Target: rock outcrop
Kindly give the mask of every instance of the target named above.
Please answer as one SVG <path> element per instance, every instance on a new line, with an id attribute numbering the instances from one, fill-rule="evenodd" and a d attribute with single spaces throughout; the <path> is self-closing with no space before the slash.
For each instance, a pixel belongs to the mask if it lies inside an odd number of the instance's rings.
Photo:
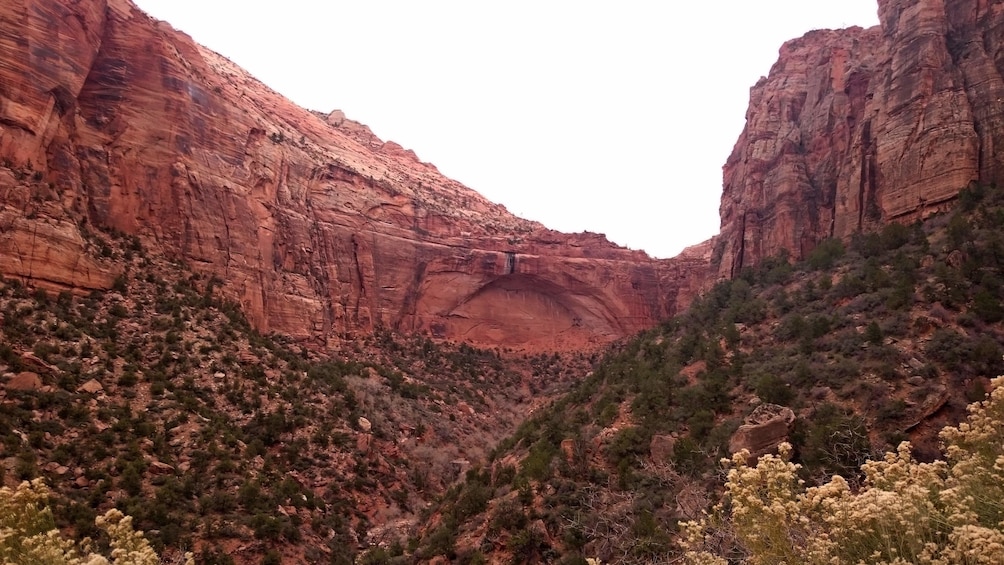
<path id="1" fill-rule="evenodd" d="M 591 347 L 628 335 L 676 312 L 715 277 L 729 277 L 782 249 L 799 259 L 821 240 L 894 221 L 909 221 L 941 208 L 970 182 L 997 183 L 1004 166 L 1004 10 L 1001 5 L 983 0 L 881 0 L 878 28 L 812 32 L 786 43 L 769 75 L 752 88 L 746 126 L 725 166 L 720 235 L 670 260 L 653 260 L 643 253 L 617 247 L 597 234 L 562 234 L 517 217 L 436 170 L 396 143 L 383 141 L 338 110 L 324 115 L 297 107 L 218 54 L 201 47 L 165 23 L 152 20 L 126 0 L 18 0 L 0 5 L 0 242 L 0 273 L 54 288 L 81 291 L 110 288 L 124 273 L 103 251 L 94 227 L 137 236 L 148 249 L 168 254 L 224 281 L 224 292 L 241 303 L 256 327 L 318 342 L 384 327 L 486 345 L 535 350 Z"/>
<path id="2" fill-rule="evenodd" d="M 773 404 L 761 404 L 744 421 L 730 439 L 728 448 L 730 453 L 737 453 L 745 449 L 749 452 L 752 457 L 757 458 L 765 454 L 775 452 L 777 448 L 782 442 L 787 441 L 796 417 L 793 411 L 789 408 Z"/>
<path id="3" fill-rule="evenodd" d="M 396 143 L 383 141 L 339 111 L 324 115 L 297 107 L 218 54 L 205 49 L 165 23 L 151 19 L 126 0 L 18 0 L 0 5 L 0 239 L 0 273 L 54 288 L 83 291 L 109 288 L 123 272 L 100 254 L 100 240 L 93 237 L 94 227 L 138 236 L 146 247 L 175 257 L 224 281 L 224 291 L 242 304 L 256 327 L 322 343 L 332 337 L 384 327 L 483 344 L 531 349 L 570 349 L 601 344 L 644 328 L 669 315 L 699 287 L 688 273 L 707 264 L 708 248 L 678 260 L 655 261 L 643 253 L 620 248 L 596 234 L 561 234 L 517 217 L 442 174 Z"/>
<path id="4" fill-rule="evenodd" d="M 1004 63 L 1004 6 L 983 0 L 879 0 L 880 27 L 814 31 L 784 44 L 769 75 L 752 88 L 746 126 L 724 168 L 718 274 L 727 277 L 786 248 L 795 258 L 804 256 L 818 241 L 833 236 L 845 238 L 855 232 L 893 221 L 910 221 L 940 208 L 971 182 L 1000 183 L 1004 167 Z"/>

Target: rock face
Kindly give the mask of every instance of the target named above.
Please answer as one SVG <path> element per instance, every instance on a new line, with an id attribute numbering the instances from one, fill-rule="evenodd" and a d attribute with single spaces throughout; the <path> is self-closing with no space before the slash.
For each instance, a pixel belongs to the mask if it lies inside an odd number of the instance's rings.
<path id="1" fill-rule="evenodd" d="M 396 143 L 382 141 L 338 111 L 325 115 L 298 108 L 219 55 L 199 46 L 164 23 L 152 20 L 126 0 L 17 0 L 0 4 L 0 243 L 0 273 L 59 289 L 108 289 L 121 273 L 113 261 L 102 258 L 91 226 L 138 236 L 146 247 L 182 259 L 197 270 L 218 276 L 258 328 L 322 342 L 332 337 L 384 327 L 485 344 L 532 349 L 570 349 L 602 343 L 635 332 L 674 312 L 700 286 L 688 273 L 706 267 L 711 248 L 700 248 L 678 260 L 661 261 L 615 246 L 598 234 L 561 234 L 515 216 L 439 172 Z"/>
<path id="2" fill-rule="evenodd" d="M 339 111 L 321 115 L 295 106 L 225 59 L 123 0 L 17 0 L 0 4 L 0 231 L 0 273 L 58 289 L 109 289 L 123 272 L 103 251 L 93 227 L 137 236 L 147 248 L 173 256 L 224 281 L 224 292 L 241 303 L 257 328 L 317 342 L 383 327 L 487 345 L 537 350 L 585 348 L 628 335 L 676 312 L 713 278 L 734 276 L 739 270 L 784 249 L 800 258 L 821 240 L 894 221 L 908 221 L 940 208 L 969 182 L 998 183 L 1004 165 L 1004 6 L 984 0 L 880 0 L 880 27 L 813 32 L 785 44 L 771 73 L 752 88 L 746 126 L 724 168 L 721 235 L 667 261 L 615 246 L 598 234 L 561 234 L 515 216 L 439 172 L 396 143 L 383 141 Z"/>
<path id="3" fill-rule="evenodd" d="M 746 449 L 754 459 L 776 450 L 779 444 L 787 440 L 796 417 L 793 411 L 789 408 L 773 404 L 762 404 L 753 411 L 731 437 L 729 443 L 729 453 L 737 453 Z"/>
<path id="4" fill-rule="evenodd" d="M 719 276 L 731 277 L 743 268 L 785 249 L 800 258 L 819 241 L 832 236 L 845 237 L 859 230 L 892 221 L 909 221 L 938 209 L 972 181 L 987 184 L 1001 182 L 1004 169 L 1004 35 L 1004 5 L 984 0 L 879 0 L 880 27 L 814 31 L 784 44 L 771 73 L 752 88 L 746 126 L 724 168 L 720 245 L 716 258 Z"/>
<path id="5" fill-rule="evenodd" d="M 6 390 L 19 391 L 31 391 L 40 389 L 43 385 L 41 378 L 37 373 L 25 371 L 17 374 L 9 378 L 5 384 Z"/>

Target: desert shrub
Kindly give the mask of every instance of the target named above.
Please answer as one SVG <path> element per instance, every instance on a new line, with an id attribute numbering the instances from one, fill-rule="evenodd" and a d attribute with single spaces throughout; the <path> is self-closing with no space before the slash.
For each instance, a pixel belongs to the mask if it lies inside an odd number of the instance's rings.
<path id="1" fill-rule="evenodd" d="M 806 319 L 808 334 L 812 339 L 815 339 L 824 336 L 830 332 L 833 324 L 832 320 L 829 316 L 818 314 L 813 314 Z"/>
<path id="2" fill-rule="evenodd" d="M 500 502 L 492 513 L 490 520 L 490 527 L 496 531 L 502 530 L 514 532 L 527 526 L 528 520 L 520 503 L 513 499 L 505 499 Z"/>
<path id="3" fill-rule="evenodd" d="M 481 480 L 480 475 L 474 477 L 469 474 L 470 479 L 465 484 L 454 506 L 454 511 L 458 520 L 462 520 L 468 517 L 475 515 L 484 511 L 492 495 L 492 490 Z"/>
<path id="4" fill-rule="evenodd" d="M 596 419 L 597 426 L 605 427 L 611 425 L 616 419 L 619 413 L 619 405 L 615 403 L 610 395 L 605 395 L 596 404 L 594 408 L 597 414 Z"/>
<path id="5" fill-rule="evenodd" d="M 941 363 L 953 373 L 964 374 L 993 374 L 1001 370 L 1001 347 L 995 340 L 988 336 L 982 336 L 972 339 L 952 329 L 942 328 L 935 331 L 925 348 L 927 355 Z"/>
<path id="6" fill-rule="evenodd" d="M 796 339 L 805 334 L 807 327 L 805 318 L 800 313 L 791 313 L 784 317 L 775 330 L 775 337 L 782 341 L 791 341 Z"/>
<path id="7" fill-rule="evenodd" d="M 551 462 L 557 450 L 554 446 L 545 441 L 539 441 L 534 444 L 526 458 L 522 461 L 520 469 L 520 474 L 526 477 L 539 480 L 547 478 L 551 473 Z"/>
<path id="8" fill-rule="evenodd" d="M 518 563 L 524 563 L 531 562 L 548 548 L 547 542 L 540 531 L 531 526 L 528 526 L 512 535 L 507 543 L 507 547 L 513 556 L 513 562 Z"/>
<path id="9" fill-rule="evenodd" d="M 609 460 L 615 465 L 625 458 L 636 456 L 647 452 L 650 438 L 639 426 L 630 426 L 622 429 L 615 435 L 606 450 Z"/>
<path id="10" fill-rule="evenodd" d="M 876 345 L 880 345 L 884 339 L 884 335 L 878 322 L 873 320 L 868 325 L 866 328 L 864 338 L 870 343 Z"/>
<path id="11" fill-rule="evenodd" d="M 492 484 L 495 488 L 505 485 L 511 485 L 516 476 L 516 470 L 514 466 L 510 465 L 503 465 L 498 468 L 495 475 L 492 480 Z"/>
<path id="12" fill-rule="evenodd" d="M 425 543 L 421 555 L 424 557 L 430 557 L 440 555 L 451 557 L 454 555 L 456 538 L 455 529 L 450 527 L 450 525 L 445 524 L 435 529 L 424 541 Z"/>
<path id="13" fill-rule="evenodd" d="M 685 474 L 692 476 L 698 476 L 708 468 L 709 458 L 697 442 L 688 436 L 685 436 L 676 441 L 673 448 L 672 461 L 676 469 Z"/>
<path id="14" fill-rule="evenodd" d="M 715 419 L 714 413 L 709 410 L 702 409 L 695 412 L 687 419 L 687 427 L 689 428 L 691 437 L 697 440 L 704 440 L 714 427 Z M 639 455 L 643 453 L 647 450 L 647 444 L 642 443 L 635 454 Z"/>
<path id="15" fill-rule="evenodd" d="M 861 274 L 851 272 L 844 275 L 840 280 L 832 289 L 832 294 L 835 299 L 842 299 L 855 297 L 868 291 L 869 286 Z"/>
<path id="16" fill-rule="evenodd" d="M 781 378 L 773 374 L 765 374 L 756 379 L 755 390 L 758 397 L 765 402 L 782 405 L 787 405 L 792 401 L 794 394 L 788 384 Z"/>
<path id="17" fill-rule="evenodd" d="M 956 427 L 946 427 L 941 433 L 945 459 L 923 464 L 913 459 L 908 441 L 880 460 L 863 463 L 864 485 L 855 491 L 840 474 L 819 486 L 805 489 L 799 477 L 800 465 L 790 462 L 791 446 L 783 443 L 777 456 L 762 456 L 754 467 L 747 465 L 748 453 L 741 452 L 733 457 L 726 485 L 726 498 L 705 520 L 685 522 L 687 562 L 723 565 L 740 557 L 751 564 L 782 563 L 957 563 L 990 564 L 1004 561 L 1004 446 L 1004 376 L 993 380 L 994 390 L 984 401 L 970 405 L 968 420 Z"/>
<path id="18" fill-rule="evenodd" d="M 855 252 L 865 258 L 877 257 L 884 251 L 884 247 L 881 234 L 874 232 L 868 233 L 857 233 L 852 238 L 850 248 Z"/>
<path id="19" fill-rule="evenodd" d="M 987 188 L 973 182 L 971 185 L 961 190 L 958 195 L 959 206 L 962 211 L 966 212 L 970 212 L 974 211 L 987 194 Z"/>
<path id="20" fill-rule="evenodd" d="M 33 563 L 57 565 L 109 565 L 109 560 L 103 556 L 93 553 L 89 539 L 80 544 L 62 537 L 56 528 L 51 510 L 48 505 L 49 490 L 39 478 L 30 482 L 22 482 L 15 490 L 8 487 L 0 488 L 0 561 L 7 563 Z M 158 565 L 161 561 L 142 533 L 133 529 L 131 517 L 123 515 L 120 511 L 113 509 L 95 519 L 97 526 L 108 534 L 110 541 L 112 561 L 115 565 Z M 195 565 L 191 555 L 185 555 L 185 565 Z"/>
<path id="21" fill-rule="evenodd" d="M 805 470 L 813 476 L 827 476 L 833 474 L 838 474 L 853 481 L 859 474 L 859 467 L 871 455 L 871 447 L 864 421 L 859 417 L 851 414 L 834 404 L 827 402 L 817 406 L 811 418 L 798 420 L 792 439 Z"/>
<path id="22" fill-rule="evenodd" d="M 806 260 L 809 266 L 813 270 L 828 270 L 832 268 L 839 259 L 843 256 L 845 251 L 844 246 L 840 239 L 836 238 L 831 238 L 822 241 L 812 250 Z"/>
<path id="23" fill-rule="evenodd" d="M 1004 317 L 1004 308 L 999 299 L 999 291 L 992 292 L 986 289 L 979 289 L 973 298 L 972 312 L 982 321 L 986 323 L 993 323 L 1000 322 Z"/>
<path id="24" fill-rule="evenodd" d="M 880 236 L 882 247 L 886 250 L 895 250 L 910 242 L 911 238 L 911 229 L 905 225 L 893 222 L 885 225 L 881 231 Z"/>
<path id="25" fill-rule="evenodd" d="M 254 531 L 255 538 L 266 540 L 278 540 L 282 534 L 282 524 L 279 518 L 263 513 L 257 513 L 248 520 L 248 524 Z"/>

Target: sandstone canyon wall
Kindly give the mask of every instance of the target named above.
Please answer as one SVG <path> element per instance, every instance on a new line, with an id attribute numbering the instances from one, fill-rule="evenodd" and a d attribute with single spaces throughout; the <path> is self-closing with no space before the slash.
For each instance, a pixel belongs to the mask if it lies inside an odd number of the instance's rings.
<path id="1" fill-rule="evenodd" d="M 891 221 L 908 221 L 941 208 L 970 182 L 999 183 L 1004 158 L 1004 5 L 986 0 L 881 0 L 878 28 L 815 31 L 786 43 L 769 75 L 752 88 L 747 123 L 725 165 L 720 235 L 670 260 L 653 260 L 641 252 L 622 249 L 596 234 L 561 234 L 519 218 L 437 171 L 394 142 L 384 142 L 340 112 L 321 114 L 297 107 L 218 54 L 205 49 L 165 23 L 152 20 L 126 0 L 12 0 L 0 6 L 0 272 L 56 288 L 107 289 L 121 273 L 115 263 L 95 253 L 88 235 L 91 225 L 138 235 L 147 246 L 186 261 L 197 270 L 219 276 L 259 329 L 319 342 L 381 326 L 481 344 L 532 349 L 569 349 L 601 344 L 649 326 L 683 307 L 705 285 L 786 249 L 798 259 L 825 237 L 841 237 Z"/>
<path id="2" fill-rule="evenodd" d="M 832 236 L 841 237 L 891 221 L 909 221 L 940 208 L 971 182 L 1000 183 L 1004 165 L 1004 4 L 986 0 L 879 0 L 880 26 L 870 29 L 820 30 L 785 43 L 768 77 L 761 79 L 752 89 L 746 125 L 724 167 L 720 246 L 716 253 L 718 276 L 731 277 L 741 269 L 785 249 L 800 258 L 821 240 Z"/>
<path id="3" fill-rule="evenodd" d="M 653 260 L 641 252 L 619 248 L 597 234 L 561 234 L 516 217 L 424 163 L 395 143 L 382 141 L 338 111 L 325 115 L 297 107 L 221 56 L 195 44 L 189 37 L 145 15 L 127 0 L 9 0 L 0 6 L 0 273 L 56 288 L 107 289 L 121 273 L 115 263 L 96 254 L 87 235 L 93 226 L 139 236 L 148 247 L 186 261 L 198 271 L 219 276 L 259 329 L 320 341 L 381 326 L 483 344 L 535 349 L 568 349 L 604 343 L 646 327 L 674 312 L 699 286 L 688 273 L 709 263 L 709 247 L 702 246 L 675 260 Z"/>

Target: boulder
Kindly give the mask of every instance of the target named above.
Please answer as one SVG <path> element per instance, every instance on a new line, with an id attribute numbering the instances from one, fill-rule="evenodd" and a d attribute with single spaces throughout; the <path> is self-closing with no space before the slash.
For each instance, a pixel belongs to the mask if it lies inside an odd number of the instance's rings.
<path id="1" fill-rule="evenodd" d="M 86 382 L 77 388 L 77 392 L 82 392 L 91 394 L 95 394 L 104 390 L 103 386 L 100 382 L 95 379 L 91 379 Z"/>
<path id="2" fill-rule="evenodd" d="M 10 378 L 5 384 L 5 389 L 12 391 L 32 391 L 41 389 L 43 385 L 41 378 L 37 373 L 28 371 L 23 371 Z"/>
<path id="3" fill-rule="evenodd" d="M 371 447 L 373 438 L 372 434 L 367 433 L 363 433 L 358 435 L 356 439 L 356 450 L 363 455 L 369 454 Z"/>
<path id="4" fill-rule="evenodd" d="M 650 457 L 653 462 L 658 464 L 670 461 L 673 455 L 676 442 L 676 438 L 669 435 L 658 435 L 653 435 L 650 445 Z"/>
<path id="5" fill-rule="evenodd" d="M 25 368 L 34 371 L 42 373 L 51 374 L 56 372 L 57 368 L 43 360 L 33 353 L 29 351 L 21 354 L 21 361 Z"/>
<path id="6" fill-rule="evenodd" d="M 371 421 L 364 417 L 359 417 L 357 421 L 358 426 L 360 430 L 367 433 L 371 431 L 372 427 Z"/>
<path id="7" fill-rule="evenodd" d="M 787 440 L 796 417 L 793 411 L 789 408 L 773 404 L 761 404 L 745 419 L 743 423 L 730 438 L 729 445 L 729 453 L 736 453 L 745 449 L 755 458 L 768 453 L 774 452 L 779 444 Z"/>
<path id="8" fill-rule="evenodd" d="M 169 464 L 159 461 L 154 461 L 149 464 L 148 470 L 151 475 L 170 475 L 175 473 L 175 468 Z"/>
<path id="9" fill-rule="evenodd" d="M 563 439 L 560 445 L 560 449 L 563 455 L 566 462 L 570 463 L 575 460 L 576 450 L 576 443 L 574 439 Z"/>

